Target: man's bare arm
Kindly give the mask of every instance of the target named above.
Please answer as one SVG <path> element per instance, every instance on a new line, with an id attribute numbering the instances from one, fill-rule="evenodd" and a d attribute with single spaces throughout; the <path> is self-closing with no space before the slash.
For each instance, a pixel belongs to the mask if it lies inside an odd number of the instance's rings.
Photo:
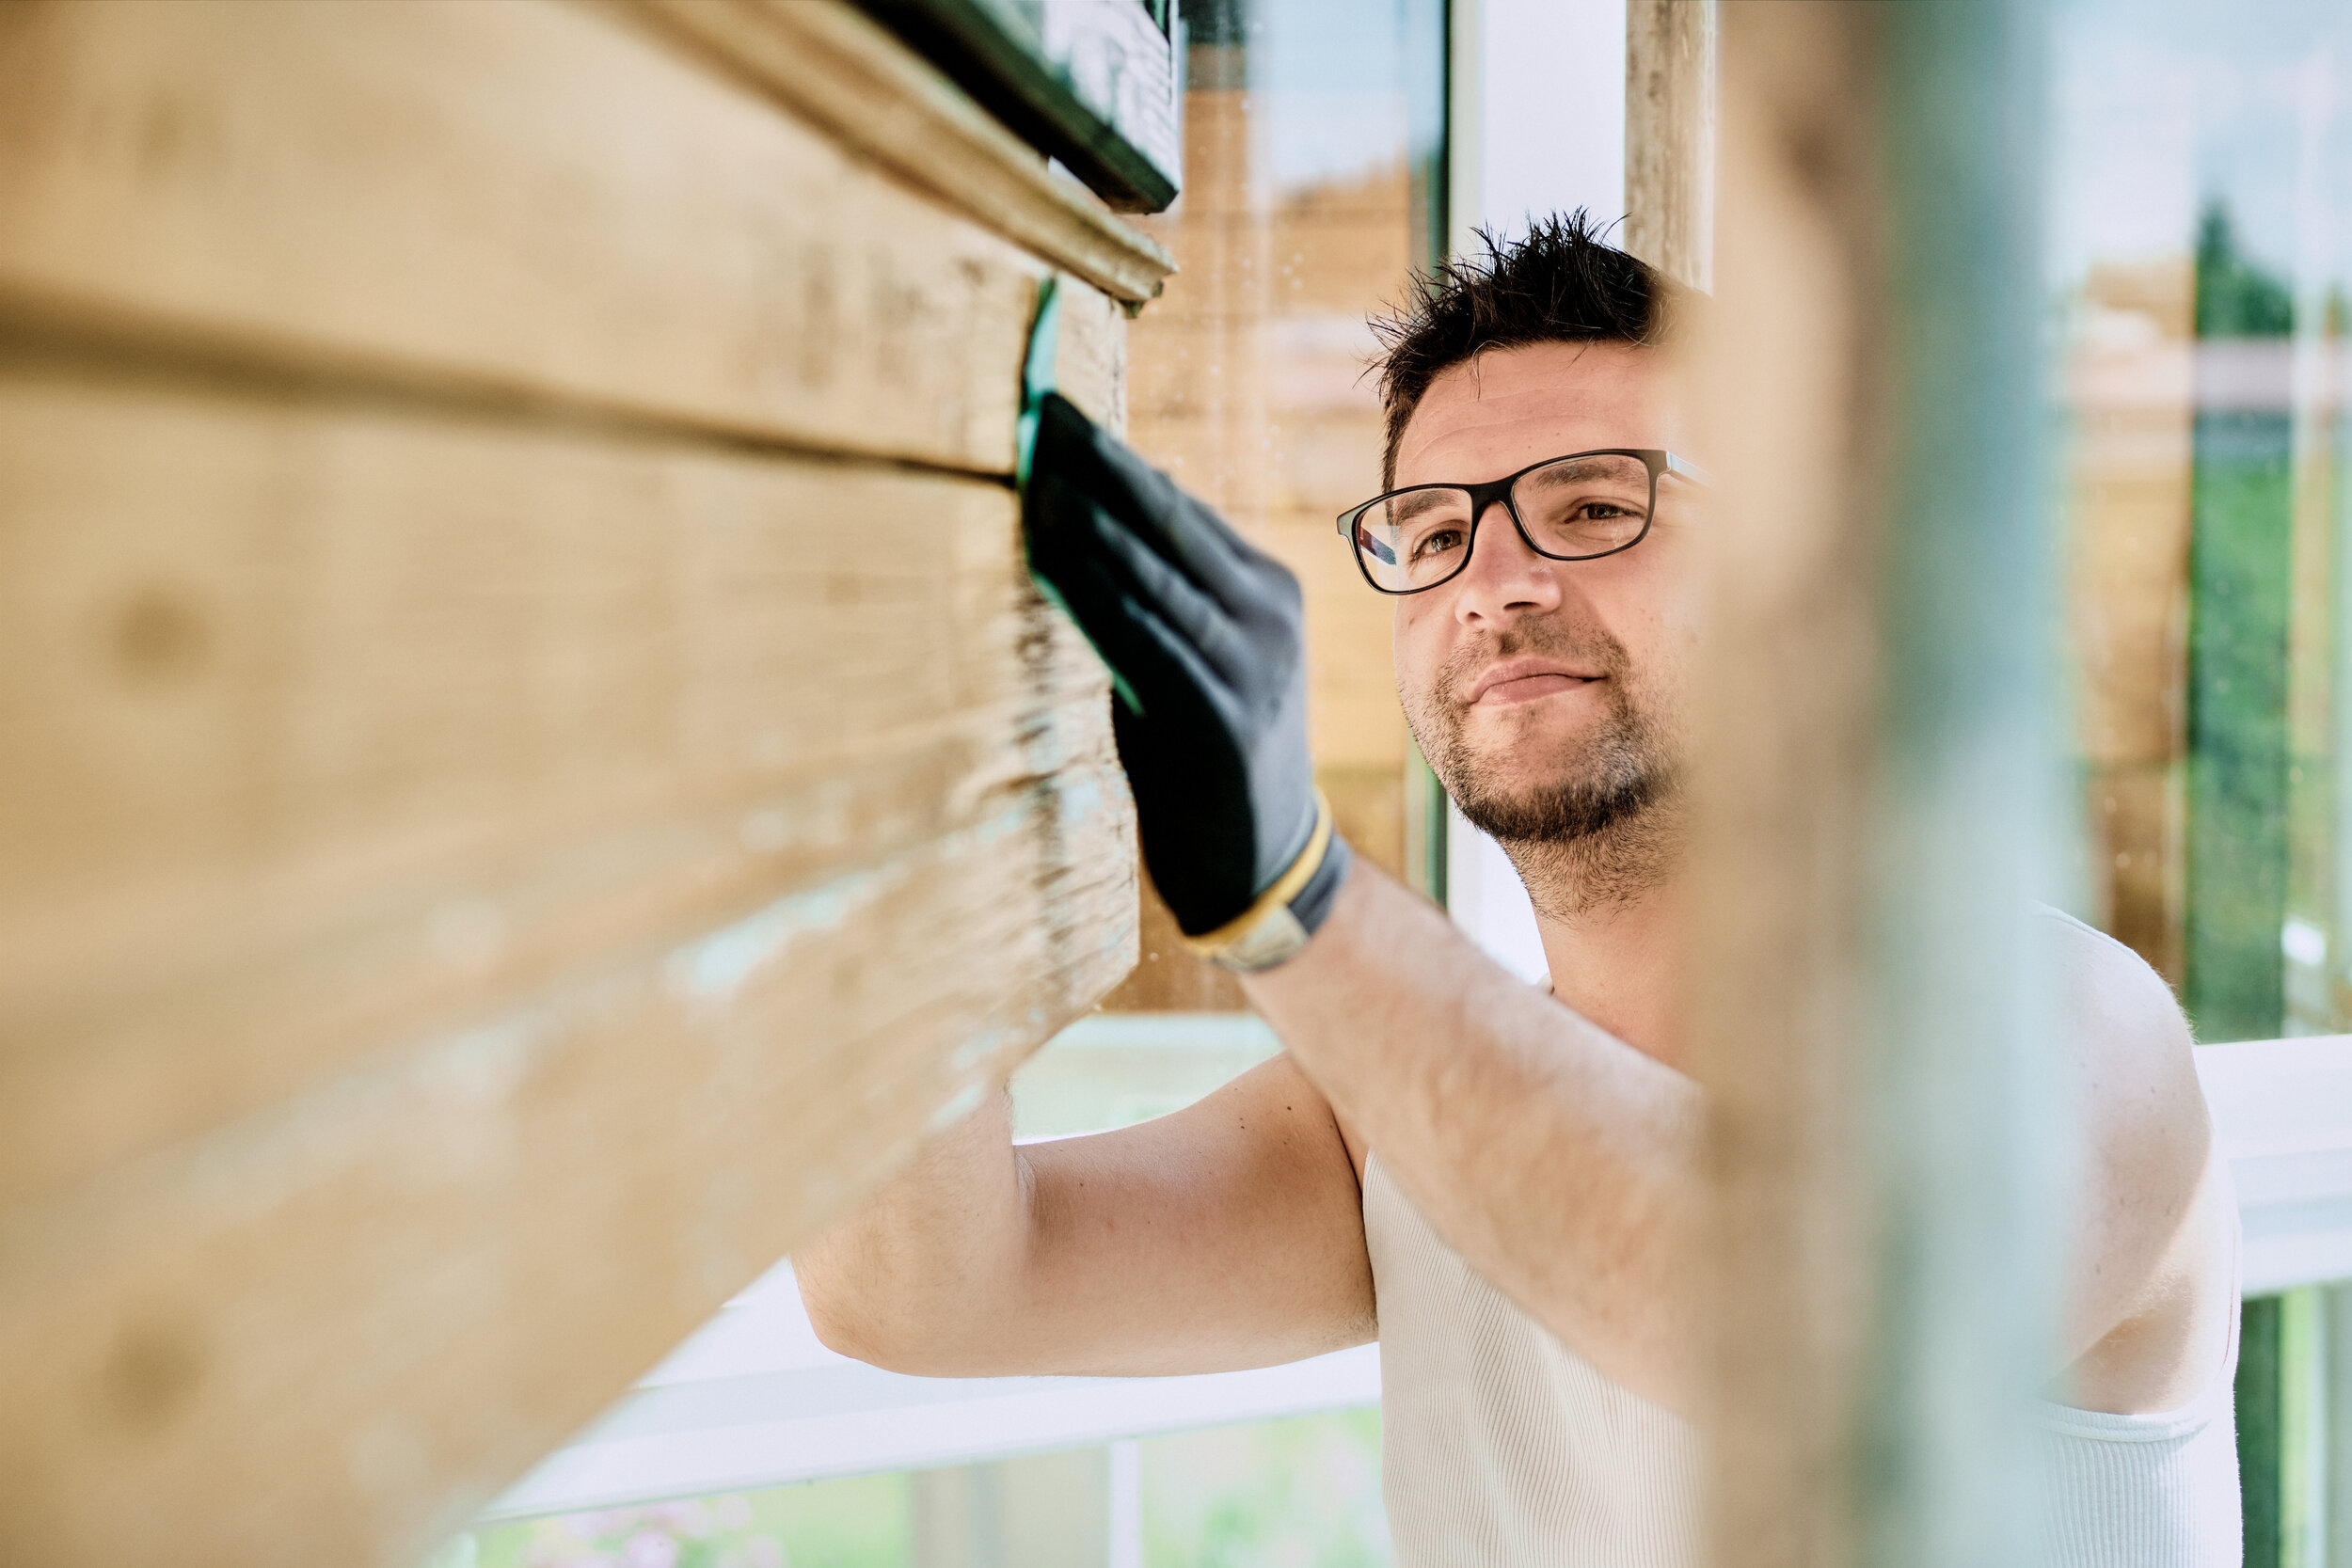
<path id="1" fill-rule="evenodd" d="M 1479 954 L 1433 909 L 1369 868 L 1359 868 L 1315 942 L 1294 961 L 1248 980 L 1252 997 L 1353 1132 L 1377 1152 L 1437 1228 L 1477 1270 L 1613 1379 L 1664 1403 L 1689 1408 L 1696 1335 L 1686 1273 L 1704 1212 L 1703 1103 L 1697 1085 L 1519 983 Z M 2229 1329 L 2233 1210 L 2190 1059 L 2187 1029 L 2166 987 L 2134 956 L 2094 932 L 2061 932 L 2060 974 L 2074 1003 L 2063 1043 L 2082 1076 L 2085 1191 L 2068 1252 L 2062 1324 L 2070 1367 L 2063 1397 L 2090 1408 L 2138 1413 L 2174 1408 L 2195 1395 L 2218 1369 Z"/>
<path id="2" fill-rule="evenodd" d="M 794 1267 L 814 1327 L 831 1348 L 892 1370 L 926 1375 L 1168 1374 L 1266 1366 L 1367 1340 L 1374 1333 L 1372 1289 L 1354 1170 L 1327 1103 L 1287 1058 L 1276 1058 L 1181 1113 L 1113 1133 L 1013 1147 L 1007 1096 L 994 1096 L 862 1211 L 796 1255 Z"/>
<path id="3" fill-rule="evenodd" d="M 1703 1103 L 1693 1083 L 1514 978 L 1471 945 L 1437 909 L 1359 863 L 1314 941 L 1295 959 L 1245 980 L 1252 999 L 1350 1130 L 1374 1150 L 1438 1232 L 1479 1273 L 1614 1381 L 1668 1404 L 1688 1409 L 1697 1342 L 1683 1275 L 1705 1210 Z"/>

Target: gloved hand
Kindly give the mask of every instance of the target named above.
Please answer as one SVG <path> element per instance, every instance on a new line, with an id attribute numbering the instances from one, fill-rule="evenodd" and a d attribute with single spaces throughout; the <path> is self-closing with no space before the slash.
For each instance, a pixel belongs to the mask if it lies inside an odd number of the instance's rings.
<path id="1" fill-rule="evenodd" d="M 1294 955 L 1326 916 L 1351 861 L 1314 784 L 1306 731 L 1301 594 L 1295 577 L 1057 394 L 1042 396 L 1024 494 L 1024 523 L 1033 574 L 1070 614 L 1111 670 L 1118 691 L 1113 715 L 1117 744 L 1136 799 L 1144 856 L 1158 888 L 1193 947 L 1236 970 L 1263 970 Z"/>

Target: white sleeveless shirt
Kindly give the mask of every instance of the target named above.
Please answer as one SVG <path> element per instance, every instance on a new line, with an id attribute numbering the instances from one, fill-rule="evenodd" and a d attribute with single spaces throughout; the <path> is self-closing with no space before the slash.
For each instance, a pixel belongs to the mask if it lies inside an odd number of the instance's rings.
<path id="1" fill-rule="evenodd" d="M 1375 1284 L 1381 1363 L 1384 1489 L 1396 1568 L 1683 1568 L 1699 1561 L 1698 1448 L 1691 1424 L 1610 1381 L 1474 1273 L 1436 1233 L 1373 1155 L 1365 1160 L 1363 1223 Z"/>
<path id="2" fill-rule="evenodd" d="M 1372 1154 L 1363 1180 L 1363 1223 L 1375 1284 L 1382 1376 L 1384 1492 L 1397 1568 L 1682 1568 L 1701 1560 L 1700 1447 L 1692 1425 L 1610 1381 L 1483 1279 L 1438 1236 Z M 2037 1412 L 2044 1488 L 2043 1568 L 2240 1568 L 2242 1553 L 2232 1393 L 2237 1352 L 2234 1319 L 2224 1363 L 2193 1404 L 2165 1415 L 2112 1416 L 2045 1403 Z"/>
<path id="3" fill-rule="evenodd" d="M 2237 1365 L 2239 1316 L 2233 1307 L 2223 1361 L 2191 1402 L 2172 1412 L 2143 1415 L 2101 1414 L 2046 1402 L 2036 1408 L 2038 1456 L 2043 1481 L 2042 1562 L 2048 1568 L 2241 1568 L 2243 1561 L 2242 1503 L 2234 1427 L 2234 1378 Z M 2237 1295 L 2237 1262 L 2233 1257 L 2233 1296 Z"/>

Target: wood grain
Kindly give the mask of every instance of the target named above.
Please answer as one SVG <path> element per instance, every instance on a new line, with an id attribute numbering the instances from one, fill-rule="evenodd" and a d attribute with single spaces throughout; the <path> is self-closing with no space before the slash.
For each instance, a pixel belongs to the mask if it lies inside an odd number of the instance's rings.
<path id="1" fill-rule="evenodd" d="M 1135 964 L 1133 826 L 1098 661 L 1028 582 L 1009 484 L 1016 385 L 1038 284 L 1062 239 L 1135 298 L 1156 253 L 1031 167 L 979 180 L 991 145 L 884 40 L 861 57 L 909 96 L 877 103 L 903 151 L 943 125 L 961 138 L 969 202 L 779 106 L 790 97 L 640 6 L 401 0 L 319 6 L 222 4 L 0 8 L 0 1564 L 409 1562 L 605 1404 L 730 1294 L 866 1191 Z M 1117 301 L 1066 277 L 1059 381 L 1097 419 L 1124 423 L 1126 320 Z M 792 17 L 844 36 L 845 7 L 807 0 Z"/>
<path id="2" fill-rule="evenodd" d="M 1888 503 L 1884 263 L 1878 250 L 1878 8 L 1812 4 L 1724 9 L 1721 309 L 1712 318 L 1704 437 L 1738 527 L 1722 530 L 1709 568 L 1710 623 L 1698 687 L 1697 842 L 1692 851 L 1692 1069 L 1709 1091 L 1719 1212 L 1712 1254 L 1711 1562 L 1743 1568 L 1832 1568 L 1859 1560 L 1860 1493 L 1869 1483 L 1854 1445 L 1866 1391 L 1874 1193 L 1864 1126 L 1872 975 L 1867 921 L 1881 638 L 1877 572 Z"/>
<path id="3" fill-rule="evenodd" d="M 764 89 L 919 189 L 957 207 L 1122 302 L 1138 305 L 1156 296 L 1174 264 L 1153 241 L 1113 216 L 935 71 L 851 6 L 834 0 L 619 0 L 707 50 L 713 60 Z"/>
<path id="4" fill-rule="evenodd" d="M 14 1563 L 409 1561 L 608 1402 L 750 1276 L 910 1154 L 919 1137 L 1124 964 L 1106 947 L 1091 964 L 1053 950 L 1057 929 L 1100 943 L 1132 898 L 1124 888 L 1035 885 L 1042 838 L 1082 847 L 1087 826 L 1037 815 L 911 851 L 705 937 L 551 986 L 326 1086 L 0 1221 L 0 1349 L 12 1417 L 0 1439 L 0 1504 L 10 1523 L 0 1560 Z M 1040 918 L 1049 895 L 1063 924 Z"/>
<path id="5" fill-rule="evenodd" d="M 0 1370 L 11 1391 L 0 1476 L 7 1562 L 398 1560 L 559 1441 L 724 1297 L 906 1157 L 928 1125 L 1112 985 L 1135 961 L 1131 831 L 1097 664 L 1025 580 L 1009 492 L 988 483 L 447 417 L 414 406 L 282 397 L 19 362 L 0 388 Z"/>
<path id="6" fill-rule="evenodd" d="M 1692 942 L 1693 1068 L 1709 1089 L 1721 1212 L 1714 1250 L 1713 1561 L 1754 1568 L 1891 1563 L 1944 1568 L 2036 1560 L 2049 1554 L 2034 1443 L 2057 1349 L 2060 1279 L 2084 1271 L 2063 1241 L 2078 1026 L 2053 982 L 2045 898 L 2058 872 L 2051 654 L 2026 606 L 2050 606 L 2051 508 L 2015 499 L 2047 429 L 2046 266 L 2027 193 L 2047 157 L 2038 128 L 2047 20 L 2029 0 L 1879 7 L 1817 2 L 1724 8 L 1722 281 L 1702 447 L 1719 467 L 1728 527 L 1715 543 L 1698 730 L 1704 741 Z"/>
<path id="7" fill-rule="evenodd" d="M 223 400 L 184 390 L 77 381 L 63 372 L 0 381 L 1 719 L 12 760 L 0 789 L 0 976 L 8 1048 L 0 1058 L 0 1196 L 18 1200 L 260 1104 L 590 956 L 659 942 L 1006 811 L 1100 749 L 1099 667 L 1026 585 L 1008 492 L 986 484 L 466 424 L 411 413 Z"/>
<path id="8" fill-rule="evenodd" d="M 908 186 L 748 86 L 612 10 L 544 0 L 356 0 L 327 8 L 228 0 L 207 6 L 19 4 L 0 11 L 0 320 L 121 340 L 528 405 L 586 408 L 642 421 L 981 472 L 1009 472 L 1013 417 L 1005 369 L 1017 364 L 1044 262 L 1001 230 L 1018 203 L 1002 196 L 984 223 Z M 831 1 L 803 0 L 812 21 Z"/>
<path id="9" fill-rule="evenodd" d="M 1679 281 L 1704 291 L 1713 289 L 1717 139 L 1716 76 L 1716 0 L 1627 0 L 1626 248 Z"/>

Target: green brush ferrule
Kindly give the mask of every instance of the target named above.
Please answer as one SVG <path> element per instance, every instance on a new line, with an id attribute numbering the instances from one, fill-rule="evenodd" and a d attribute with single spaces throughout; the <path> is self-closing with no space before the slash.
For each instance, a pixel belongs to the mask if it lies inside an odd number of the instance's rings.
<path id="1" fill-rule="evenodd" d="M 1017 420 L 1014 479 L 1016 489 L 1025 492 L 1031 467 L 1041 403 L 1047 393 L 1054 390 L 1058 331 L 1059 300 L 1057 275 L 1049 272 L 1040 285 L 1036 313 L 1030 330 L 1023 367 L 1020 409 Z"/>

